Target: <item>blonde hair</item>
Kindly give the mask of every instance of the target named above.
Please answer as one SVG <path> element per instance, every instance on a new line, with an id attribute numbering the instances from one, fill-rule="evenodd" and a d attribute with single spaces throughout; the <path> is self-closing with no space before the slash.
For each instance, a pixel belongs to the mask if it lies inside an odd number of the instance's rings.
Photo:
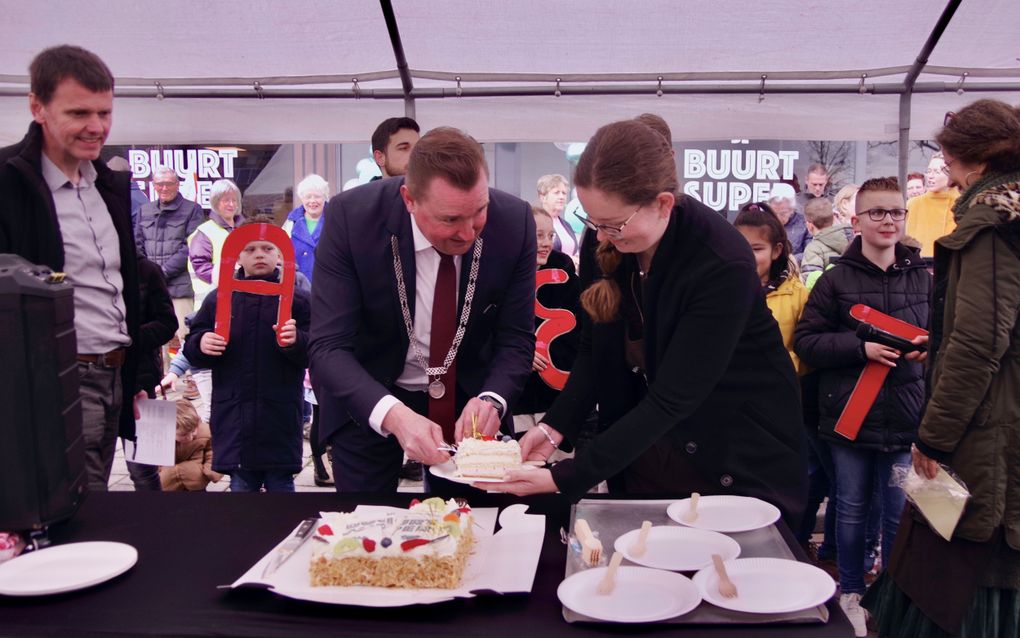
<path id="1" fill-rule="evenodd" d="M 176 403 L 176 433 L 181 436 L 189 434 L 198 428 L 200 423 L 200 417 L 190 401 L 184 400 L 178 400 Z"/>
<path id="2" fill-rule="evenodd" d="M 856 195 L 859 188 L 856 184 L 849 184 L 844 186 L 838 191 L 833 200 L 833 212 L 841 212 L 842 210 L 841 206 L 844 201 L 851 202 Z M 851 212 L 854 209 L 850 208 Z"/>
<path id="3" fill-rule="evenodd" d="M 559 174 L 548 174 L 539 178 L 537 185 L 538 196 L 543 197 L 557 186 L 562 186 L 569 191 L 567 179 L 563 176 Z"/>

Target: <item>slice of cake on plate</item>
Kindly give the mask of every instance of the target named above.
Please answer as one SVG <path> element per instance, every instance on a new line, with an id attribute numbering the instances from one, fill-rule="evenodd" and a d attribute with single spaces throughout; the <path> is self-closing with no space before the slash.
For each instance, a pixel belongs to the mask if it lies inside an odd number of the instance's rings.
<path id="1" fill-rule="evenodd" d="M 480 438 L 464 438 L 460 443 L 453 459 L 457 467 L 458 475 L 468 478 L 502 478 L 507 471 L 520 469 L 522 463 L 521 450 L 519 443 L 515 440 L 488 440 Z"/>
<path id="2" fill-rule="evenodd" d="M 421 502 L 412 502 L 411 508 L 382 514 L 324 513 L 314 538 L 317 543 L 310 562 L 310 576 L 312 586 L 351 586 L 356 585 L 410 588 L 455 588 L 459 586 L 473 542 L 471 508 L 465 504 L 434 497 Z"/>

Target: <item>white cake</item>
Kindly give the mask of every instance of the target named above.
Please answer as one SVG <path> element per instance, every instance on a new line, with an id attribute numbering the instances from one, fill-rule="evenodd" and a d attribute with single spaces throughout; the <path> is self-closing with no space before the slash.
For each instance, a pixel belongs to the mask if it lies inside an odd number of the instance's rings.
<path id="1" fill-rule="evenodd" d="M 478 438 L 466 438 L 461 441 L 453 460 L 457 466 L 457 471 L 460 476 L 471 478 L 502 478 L 508 470 L 520 469 L 522 462 L 520 443 L 511 439 L 506 441 L 494 440 L 485 440 Z"/>
<path id="2" fill-rule="evenodd" d="M 317 545 L 313 551 L 309 569 L 312 586 L 350 586 L 354 585 L 413 588 L 458 588 L 473 542 L 471 508 L 465 504 L 434 497 L 421 502 L 413 502 L 411 508 L 381 515 L 331 512 L 323 513 L 314 538 Z"/>

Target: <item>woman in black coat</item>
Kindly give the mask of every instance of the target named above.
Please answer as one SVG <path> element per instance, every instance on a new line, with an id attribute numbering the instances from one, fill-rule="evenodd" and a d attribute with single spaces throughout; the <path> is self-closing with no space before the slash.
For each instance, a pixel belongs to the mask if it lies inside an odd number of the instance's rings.
<path id="1" fill-rule="evenodd" d="M 522 450 L 528 458 L 547 458 L 564 439 L 572 439 L 597 401 L 601 432 L 571 460 L 562 461 L 549 470 L 511 472 L 507 482 L 486 486 L 518 494 L 559 491 L 576 500 L 599 482 L 619 474 L 626 492 L 646 494 L 730 494 L 756 496 L 777 505 L 791 525 L 798 523 L 805 499 L 806 476 L 798 382 L 775 320 L 765 305 L 753 255 L 740 234 L 722 216 L 688 197 L 680 197 L 672 151 L 664 137 L 639 121 L 622 121 L 602 127 L 590 141 L 578 164 L 574 182 L 588 218 L 585 223 L 598 239 L 599 278 L 582 293 L 582 305 L 592 320 L 583 322 L 580 348 L 569 382 L 540 425 L 522 438 Z"/>

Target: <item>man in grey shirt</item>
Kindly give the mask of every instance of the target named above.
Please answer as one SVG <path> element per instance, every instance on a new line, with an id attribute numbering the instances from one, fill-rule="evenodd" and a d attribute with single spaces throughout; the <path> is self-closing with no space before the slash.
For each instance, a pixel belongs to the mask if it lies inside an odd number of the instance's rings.
<path id="1" fill-rule="evenodd" d="M 87 471 L 91 490 L 106 490 L 118 435 L 134 439 L 135 371 L 139 289 L 136 258 L 130 215 L 129 174 L 110 171 L 98 158 L 111 126 L 114 80 L 107 66 L 95 54 L 75 46 L 59 46 L 42 51 L 30 65 L 31 86 L 29 100 L 33 121 L 24 140 L 0 151 L 0 252 L 14 253 L 65 274 L 74 285 L 75 320 Z"/>
<path id="2" fill-rule="evenodd" d="M 206 219 L 202 206 L 185 198 L 179 192 L 179 179 L 174 169 L 163 166 L 153 171 L 153 182 L 157 195 L 157 201 L 144 204 L 140 210 L 135 231 L 136 244 L 139 254 L 156 263 L 163 270 L 178 321 L 177 337 L 183 342 L 185 331 L 184 318 L 194 311 L 194 294 L 187 266 L 189 250 L 187 239 Z"/>

